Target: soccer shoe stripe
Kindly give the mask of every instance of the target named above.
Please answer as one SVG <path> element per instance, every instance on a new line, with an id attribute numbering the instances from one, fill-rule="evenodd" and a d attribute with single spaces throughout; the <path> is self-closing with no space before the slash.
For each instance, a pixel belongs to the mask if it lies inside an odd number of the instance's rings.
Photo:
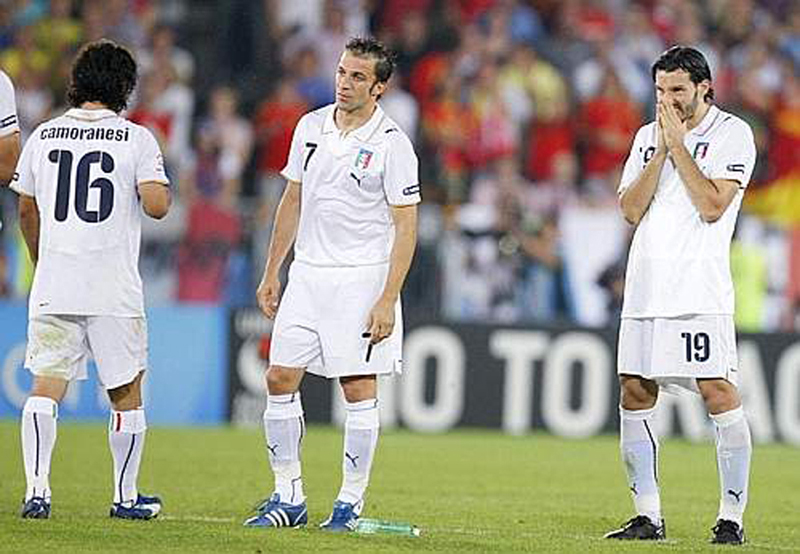
<path id="1" fill-rule="evenodd" d="M 282 524 L 277 518 L 274 514 L 274 512 L 268 512 L 270 513 L 265 513 L 264 516 L 271 522 L 274 527 L 278 527 L 282 526 Z"/>
<path id="2" fill-rule="evenodd" d="M 280 515 L 283 520 L 285 526 L 289 526 L 291 524 L 290 519 L 288 515 L 284 509 L 278 509 L 278 514 Z"/>

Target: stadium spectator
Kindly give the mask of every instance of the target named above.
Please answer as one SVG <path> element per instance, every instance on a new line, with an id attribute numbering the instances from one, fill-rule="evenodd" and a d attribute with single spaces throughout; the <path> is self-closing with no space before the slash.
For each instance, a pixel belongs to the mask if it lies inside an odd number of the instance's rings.
<path id="1" fill-rule="evenodd" d="M 633 103 L 623 87 L 613 68 L 607 68 L 597 95 L 591 97 L 582 105 L 580 113 L 580 135 L 583 139 L 583 175 L 588 180 L 614 180 L 612 176 L 617 174 L 626 157 L 630 142 L 630 137 L 636 130 L 641 120 L 637 105 Z M 613 185 L 608 192 L 613 195 Z"/>

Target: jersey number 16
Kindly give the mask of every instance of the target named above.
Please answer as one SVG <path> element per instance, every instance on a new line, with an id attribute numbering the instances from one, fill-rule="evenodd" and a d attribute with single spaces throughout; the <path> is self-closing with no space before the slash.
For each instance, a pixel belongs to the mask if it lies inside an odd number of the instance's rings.
<path id="1" fill-rule="evenodd" d="M 75 177 L 75 198 L 74 202 L 75 212 L 78 218 L 88 223 L 100 223 L 109 217 L 113 208 L 114 196 L 114 188 L 112 182 L 108 179 L 101 176 L 89 182 L 91 166 L 98 163 L 101 170 L 107 174 L 113 172 L 115 165 L 114 160 L 109 153 L 98 151 L 91 151 L 82 156 L 78 162 Z M 55 221 L 63 222 L 68 218 L 70 193 L 72 181 L 73 153 L 68 150 L 55 149 L 49 152 L 48 157 L 49 161 L 58 165 L 58 175 L 55 208 Z M 88 206 L 89 189 L 99 189 L 99 202 L 97 210 L 90 210 Z"/>

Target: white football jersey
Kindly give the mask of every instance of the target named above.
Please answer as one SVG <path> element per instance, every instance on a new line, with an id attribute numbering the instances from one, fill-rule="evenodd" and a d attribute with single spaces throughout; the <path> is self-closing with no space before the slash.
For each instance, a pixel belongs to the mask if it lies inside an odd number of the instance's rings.
<path id="1" fill-rule="evenodd" d="M 38 260 L 29 301 L 29 317 L 47 314 L 102 315 L 124 317 L 140 317 L 144 315 L 142 285 L 138 267 L 142 211 L 136 185 L 147 182 L 168 183 L 159 146 L 150 131 L 123 118 L 110 110 L 71 109 L 64 115 L 48 121 L 38 127 L 24 146 L 11 187 L 18 193 L 36 198 L 40 218 Z"/>
<path id="2" fill-rule="evenodd" d="M 19 131 L 17 114 L 15 102 L 15 94 L 13 85 L 10 79 L 4 72 L 0 70 L 0 137 L 4 137 Z"/>
<path id="3" fill-rule="evenodd" d="M 734 293 L 729 260 L 730 243 L 745 190 L 754 168 L 756 153 L 753 133 L 749 125 L 738 117 L 711 106 L 700 124 L 686 134 L 684 143 L 702 173 L 710 179 L 725 179 L 739 182 L 739 190 L 722 216 L 713 223 L 705 223 L 693 204 L 670 158 L 664 164 L 654 197 L 634 233 L 627 265 L 622 318 L 673 317 L 693 314 L 732 315 L 734 311 Z M 620 194 L 637 178 L 654 153 L 657 145 L 657 124 L 653 122 L 637 131 L 630 155 L 625 164 L 619 190 Z"/>
<path id="4" fill-rule="evenodd" d="M 408 136 L 378 106 L 370 119 L 361 127 L 343 136 L 334 123 L 335 105 L 329 105 L 304 115 L 295 128 L 287 164 L 281 173 L 285 178 L 302 183 L 301 212 L 295 247 L 295 260 L 318 266 L 357 266 L 384 263 L 389 260 L 394 237 L 394 227 L 389 207 L 415 204 L 421 202 L 417 157 Z"/>

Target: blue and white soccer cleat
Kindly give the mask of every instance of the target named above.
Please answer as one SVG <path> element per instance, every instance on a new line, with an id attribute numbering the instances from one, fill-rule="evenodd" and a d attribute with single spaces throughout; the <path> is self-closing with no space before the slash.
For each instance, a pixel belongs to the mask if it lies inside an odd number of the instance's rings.
<path id="1" fill-rule="evenodd" d="M 321 529 L 332 532 L 347 532 L 354 531 L 357 525 L 362 505 L 362 501 L 355 504 L 347 503 L 336 499 L 333 505 L 333 510 L 329 518 L 320 525 Z"/>
<path id="2" fill-rule="evenodd" d="M 139 494 L 136 503 L 131 506 L 125 506 L 124 503 L 114 503 L 111 508 L 109 513 L 110 517 L 115 518 L 137 520 L 149 520 L 157 517 L 161 510 L 162 506 L 161 498 L 157 496 L 147 496 Z"/>
<path id="3" fill-rule="evenodd" d="M 304 527 L 308 521 L 307 507 L 305 502 L 297 505 L 281 502 L 279 493 L 274 493 L 270 498 L 266 500 L 256 509 L 257 515 L 250 518 L 244 522 L 244 526 L 252 527 L 267 528 L 273 528 L 286 527 L 295 528 Z"/>
<path id="4" fill-rule="evenodd" d="M 49 519 L 51 510 L 51 504 L 42 497 L 33 497 L 25 502 L 24 501 L 20 516 L 23 518 L 38 519 Z"/>

